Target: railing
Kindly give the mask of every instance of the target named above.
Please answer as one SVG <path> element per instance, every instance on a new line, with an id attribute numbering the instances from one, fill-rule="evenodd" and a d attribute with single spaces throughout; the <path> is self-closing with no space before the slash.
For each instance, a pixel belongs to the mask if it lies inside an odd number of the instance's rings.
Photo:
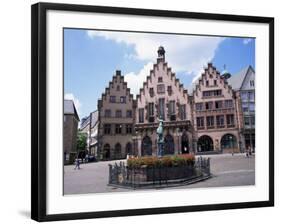
<path id="1" fill-rule="evenodd" d="M 186 184 L 191 181 L 197 180 L 197 181 L 211 177 L 210 166 L 210 158 L 204 158 L 200 157 L 192 164 L 179 166 L 167 167 L 151 167 L 143 166 L 139 168 L 130 168 L 126 166 L 125 162 L 116 163 L 113 165 L 109 163 L 109 177 L 108 184 L 115 186 L 135 188 L 150 187 L 155 187 L 171 185 L 182 183 Z"/>

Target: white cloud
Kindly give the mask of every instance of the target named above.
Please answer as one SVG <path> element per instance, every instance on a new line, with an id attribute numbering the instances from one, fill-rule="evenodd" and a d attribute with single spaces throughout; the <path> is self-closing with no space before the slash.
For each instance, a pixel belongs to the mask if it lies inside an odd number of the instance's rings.
<path id="1" fill-rule="evenodd" d="M 187 74 L 190 74 L 196 78 L 200 75 L 204 65 L 205 67 L 214 57 L 219 44 L 225 39 L 222 37 L 176 35 L 165 34 L 161 35 L 157 34 L 137 33 L 121 32 L 94 31 L 88 31 L 87 33 L 90 38 L 103 37 L 108 40 L 112 40 L 118 43 L 124 43 L 135 48 L 135 54 L 125 55 L 124 57 L 142 60 L 149 61 L 138 73 L 130 73 L 125 76 L 130 87 L 134 93 L 136 88 L 143 85 L 142 83 L 146 76 L 149 75 L 149 70 L 152 69 L 152 62 L 155 62 L 157 57 L 157 50 L 160 45 L 164 46 L 166 53 L 166 60 L 174 72 L 183 72 Z"/>
<path id="2" fill-rule="evenodd" d="M 74 103 L 77 111 L 78 115 L 80 115 L 80 110 L 82 105 L 79 100 L 79 99 L 75 97 L 73 93 L 67 93 L 64 95 L 64 99 L 69 100 L 73 100 Z"/>
<path id="3" fill-rule="evenodd" d="M 129 73 L 124 75 L 125 81 L 127 82 L 129 89 L 130 87 L 130 92 L 134 94 L 134 95 L 139 94 L 139 89 L 142 88 L 144 80 L 145 81 L 146 81 L 146 77 L 150 74 L 150 70 L 153 68 L 153 62 L 150 62 L 146 64 L 137 74 L 133 72 Z"/>
<path id="4" fill-rule="evenodd" d="M 253 40 L 250 38 L 247 38 L 243 39 L 243 44 L 247 45 L 247 44 L 251 42 Z"/>

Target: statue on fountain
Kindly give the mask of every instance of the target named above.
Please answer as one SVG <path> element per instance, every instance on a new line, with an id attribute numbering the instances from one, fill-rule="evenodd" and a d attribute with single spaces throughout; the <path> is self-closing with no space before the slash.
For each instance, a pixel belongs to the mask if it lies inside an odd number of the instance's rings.
<path id="1" fill-rule="evenodd" d="M 162 157 L 164 153 L 164 140 L 163 131 L 164 133 L 163 124 L 163 120 L 160 115 L 160 118 L 158 119 L 159 123 L 159 125 L 156 132 L 157 134 L 157 147 L 158 145 L 157 155 L 158 157 Z"/>

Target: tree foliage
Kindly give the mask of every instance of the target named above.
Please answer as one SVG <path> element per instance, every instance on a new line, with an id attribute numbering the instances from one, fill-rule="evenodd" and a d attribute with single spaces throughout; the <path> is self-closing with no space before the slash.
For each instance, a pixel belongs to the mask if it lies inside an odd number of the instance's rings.
<path id="1" fill-rule="evenodd" d="M 80 130 L 77 134 L 77 151 L 81 151 L 86 150 L 87 142 L 87 137 L 86 133 L 82 133 Z"/>

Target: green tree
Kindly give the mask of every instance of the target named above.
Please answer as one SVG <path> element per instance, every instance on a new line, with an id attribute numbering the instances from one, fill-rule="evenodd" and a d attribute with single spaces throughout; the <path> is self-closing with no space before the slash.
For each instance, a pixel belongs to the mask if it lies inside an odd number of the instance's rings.
<path id="1" fill-rule="evenodd" d="M 87 145 L 87 137 L 86 133 L 82 133 L 80 130 L 77 134 L 77 150 L 78 152 L 81 151 L 85 150 Z"/>

